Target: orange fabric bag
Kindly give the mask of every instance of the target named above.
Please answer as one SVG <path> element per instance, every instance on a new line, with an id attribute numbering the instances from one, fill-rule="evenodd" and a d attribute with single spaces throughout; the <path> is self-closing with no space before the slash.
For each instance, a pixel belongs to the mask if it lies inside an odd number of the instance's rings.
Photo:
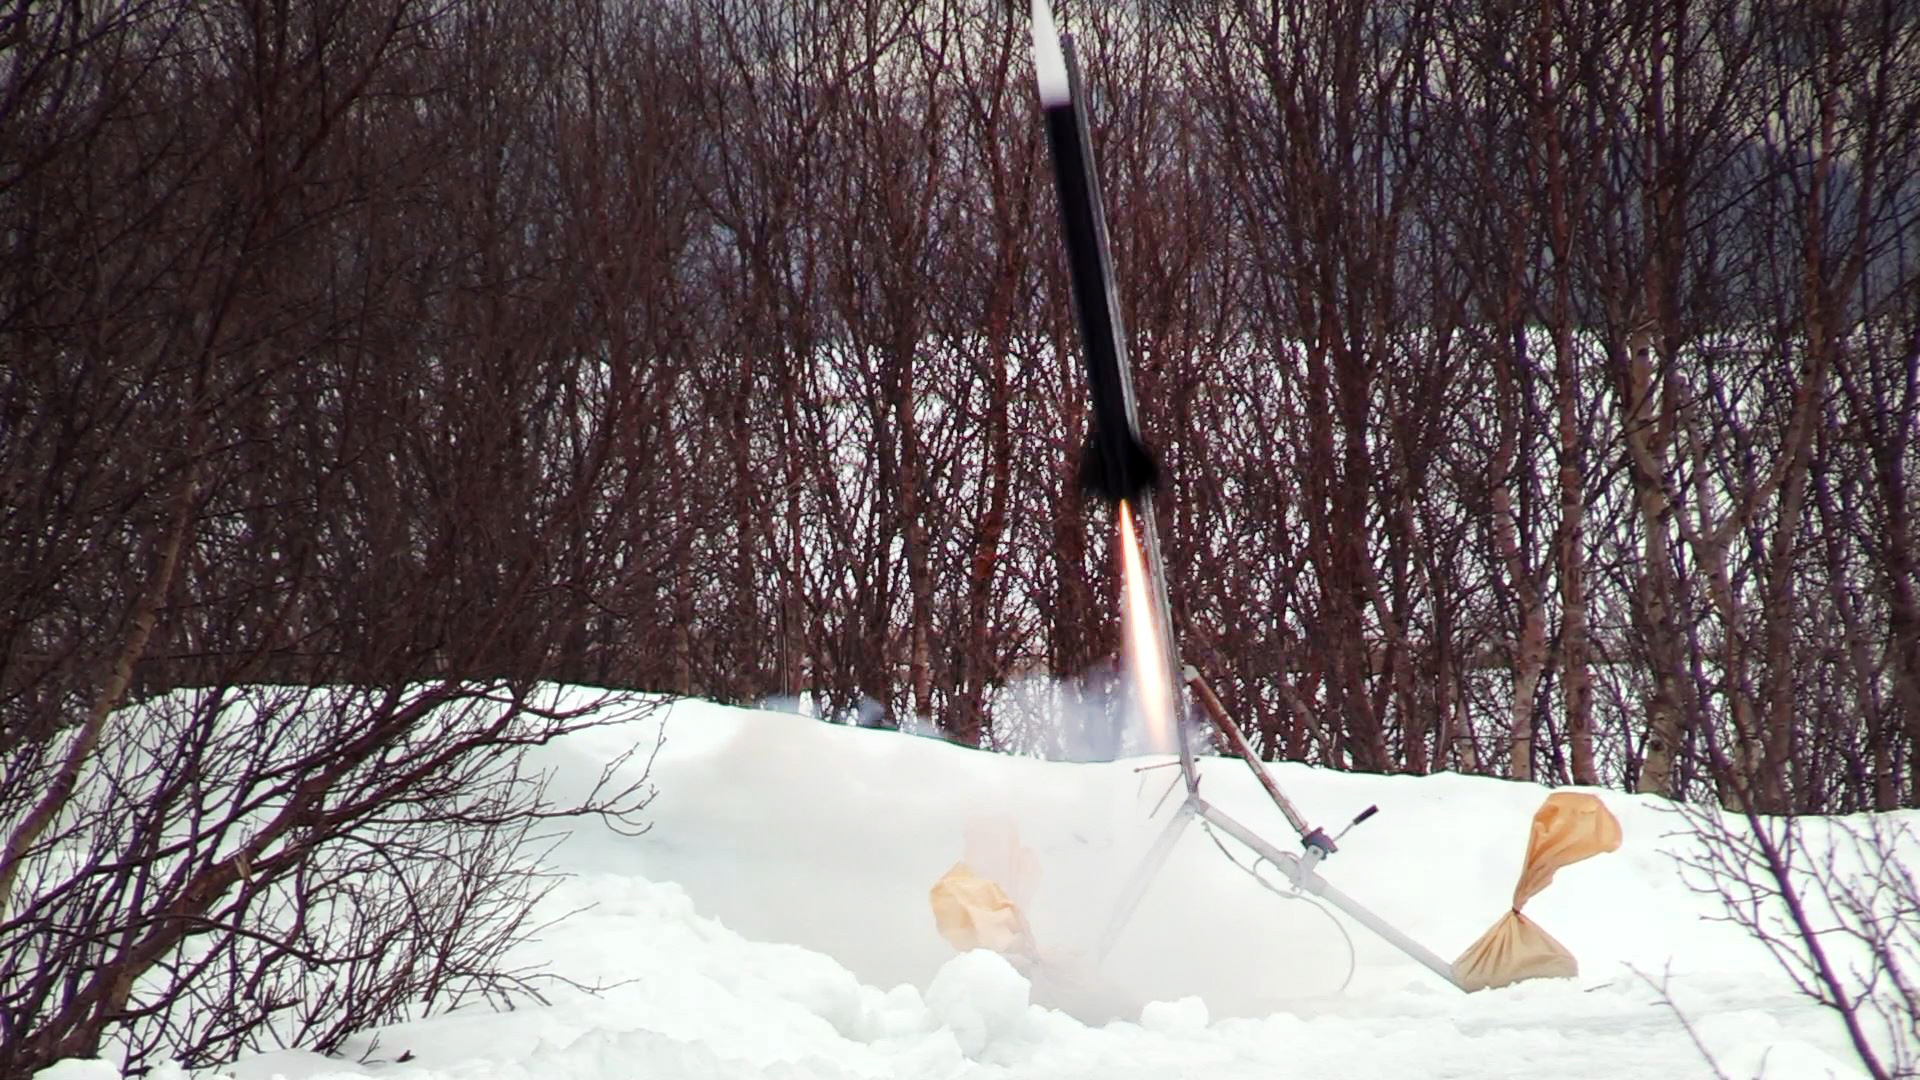
<path id="1" fill-rule="evenodd" d="M 1594 855 L 1617 850 L 1623 839 L 1619 823 L 1598 797 L 1588 794 L 1556 791 L 1534 815 L 1526 857 L 1510 910 L 1452 964 L 1454 981 L 1467 991 L 1497 987 L 1532 978 L 1575 976 L 1579 965 L 1569 950 L 1520 912 L 1525 903 L 1549 884 L 1559 869 Z"/>

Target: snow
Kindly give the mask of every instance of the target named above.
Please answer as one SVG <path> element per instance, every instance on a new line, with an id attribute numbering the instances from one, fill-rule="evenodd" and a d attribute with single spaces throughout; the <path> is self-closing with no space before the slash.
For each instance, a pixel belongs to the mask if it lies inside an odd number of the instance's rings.
<path id="1" fill-rule="evenodd" d="M 982 753 L 923 737 L 688 701 L 639 722 L 579 732 L 535 752 L 558 794 L 588 786 L 620 751 L 666 736 L 653 768 L 652 830 L 636 838 L 579 822 L 554 857 L 571 876 L 547 901 L 558 921 L 520 958 L 601 990 L 555 988 L 546 1003 L 499 1014 L 476 1008 L 368 1032 L 333 1059 L 294 1050 L 253 1056 L 218 1071 L 237 1080 L 576 1078 L 1104 1078 L 1348 1076 L 1590 1078 L 1714 1076 L 1702 1046 L 1730 1076 L 1803 1080 L 1862 1076 L 1837 1017 L 1798 996 L 1768 955 L 1682 880 L 1671 857 L 1685 824 L 1657 800 L 1599 791 L 1625 830 L 1623 849 L 1567 868 L 1525 910 L 1581 959 L 1581 975 L 1465 995 L 1345 919 L 1303 898 L 1276 895 L 1247 872 L 1251 857 L 1221 836 L 1236 866 L 1197 825 L 1187 830 L 1103 964 L 1093 959 L 1118 893 L 1179 802 L 1165 757 L 1080 765 Z M 1322 868 L 1328 880 L 1446 958 L 1459 954 L 1508 906 L 1542 787 L 1459 775 L 1373 777 L 1281 764 L 1274 775 L 1310 819 L 1335 828 L 1375 803 L 1381 812 L 1350 834 Z M 956 953 L 934 930 L 927 889 L 961 857 L 969 829 L 1011 825 L 1039 862 L 1029 915 L 1048 965 L 1028 976 L 994 952 Z M 1201 762 L 1207 799 L 1287 849 L 1285 823 L 1238 760 Z M 119 1074 L 106 1063 L 69 1061 L 39 1075 L 45 1080 L 99 1080 Z"/>

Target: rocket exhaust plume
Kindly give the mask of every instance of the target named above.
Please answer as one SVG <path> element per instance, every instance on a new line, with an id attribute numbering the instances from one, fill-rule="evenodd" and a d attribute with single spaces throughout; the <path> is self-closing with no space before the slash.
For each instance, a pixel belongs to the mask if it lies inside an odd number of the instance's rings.
<path id="1" fill-rule="evenodd" d="M 1161 651 L 1161 640 L 1151 596 L 1150 582 L 1128 502 L 1123 501 L 1119 503 L 1118 526 L 1122 561 L 1123 589 L 1122 619 L 1125 642 L 1152 750 L 1158 753 L 1169 753 L 1175 750 L 1173 723 L 1173 690 L 1168 680 L 1169 663 Z"/>
<path id="2" fill-rule="evenodd" d="M 1092 402 L 1088 441 L 1082 452 L 1077 478 L 1084 489 L 1111 502 L 1130 500 L 1158 485 L 1161 470 L 1140 434 L 1127 360 L 1126 337 L 1115 290 L 1105 219 L 1090 140 L 1079 101 L 1078 76 L 1070 39 L 1059 35 L 1047 0 L 1033 0 L 1032 25 L 1037 86 L 1051 155 L 1074 302 Z"/>

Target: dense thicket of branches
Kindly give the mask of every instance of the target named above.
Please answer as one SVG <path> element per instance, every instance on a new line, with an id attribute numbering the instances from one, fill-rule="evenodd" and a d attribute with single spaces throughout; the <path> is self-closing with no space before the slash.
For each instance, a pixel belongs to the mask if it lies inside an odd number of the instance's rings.
<path id="1" fill-rule="evenodd" d="M 13 3 L 0 7 L 0 746 L 23 748 L 141 688 L 246 681 L 375 683 L 423 675 L 550 677 L 750 700 L 779 692 L 931 719 L 957 739 L 996 745 L 994 689 L 1025 673 L 1097 670 L 1114 648 L 1107 519 L 1071 486 L 1086 410 L 1032 89 L 1024 7 L 997 0 L 691 0 L 668 4 L 395 0 Z M 1897 0 L 1475 3 L 1358 0 L 1062 1 L 1084 63 L 1145 424 L 1171 479 L 1161 520 L 1181 641 L 1266 753 L 1368 769 L 1458 769 L 1828 810 L 1920 804 L 1920 595 L 1913 480 L 1920 458 L 1920 15 Z"/>
<path id="2" fill-rule="evenodd" d="M 669 254 L 693 238 L 673 182 L 647 180 L 676 137 L 636 118 L 676 83 L 669 57 L 597 32 L 587 7 L 560 21 L 520 3 L 435 7 L 406 0 L 317 3 L 19 3 L 0 4 L 0 801 L 0 1078 L 26 1077 L 58 1058 L 108 1053 L 132 1066 L 166 1056 L 198 1065 L 276 1041 L 330 1051 L 349 1033 L 418 1009 L 529 988 L 509 954 L 545 886 L 537 822 L 559 812 L 632 813 L 646 789 L 605 787 L 560 805 L 520 765 L 524 747 L 645 710 L 647 701 L 552 694 L 534 680 L 669 682 L 674 660 L 620 630 L 677 590 L 703 507 L 672 508 L 726 445 L 692 430 L 700 384 L 672 359 L 700 347 L 680 323 Z M 580 71 L 618 55 L 618 75 L 589 111 Z"/>

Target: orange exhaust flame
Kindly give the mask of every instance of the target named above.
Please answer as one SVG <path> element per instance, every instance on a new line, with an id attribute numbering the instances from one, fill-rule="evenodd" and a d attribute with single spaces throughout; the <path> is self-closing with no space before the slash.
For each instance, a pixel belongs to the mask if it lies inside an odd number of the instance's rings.
<path id="1" fill-rule="evenodd" d="M 1146 721 L 1151 751 L 1170 754 L 1175 748 L 1172 723 L 1172 691 L 1168 681 L 1168 663 L 1163 655 L 1149 588 L 1149 579 L 1128 503 L 1121 501 L 1118 518 L 1123 574 L 1123 628 L 1126 648 Z"/>

